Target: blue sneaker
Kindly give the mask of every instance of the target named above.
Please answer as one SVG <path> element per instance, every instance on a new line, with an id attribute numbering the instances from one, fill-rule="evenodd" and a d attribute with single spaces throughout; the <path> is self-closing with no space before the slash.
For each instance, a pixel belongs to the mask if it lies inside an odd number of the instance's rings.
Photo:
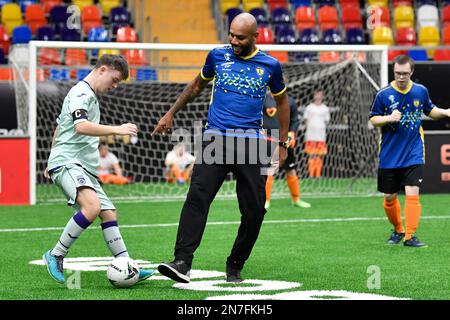
<path id="1" fill-rule="evenodd" d="M 386 242 L 387 244 L 391 244 L 393 245 L 397 244 L 401 242 L 405 236 L 405 233 L 398 233 L 394 230 L 390 237 Z"/>
<path id="2" fill-rule="evenodd" d="M 142 269 L 139 269 L 139 277 L 138 282 L 139 282 L 143 281 L 147 279 L 155 273 L 155 270 L 151 269 L 146 270 Z"/>
<path id="3" fill-rule="evenodd" d="M 418 248 L 423 247 L 421 248 L 427 247 L 427 245 L 419 240 L 417 237 L 413 236 L 408 240 L 405 240 L 404 242 L 404 246 L 411 247 L 416 247 Z"/>
<path id="4" fill-rule="evenodd" d="M 51 250 L 50 250 L 45 253 L 44 252 L 43 258 L 45 265 L 46 263 L 48 273 L 49 273 L 52 278 L 59 283 L 64 284 L 65 280 L 63 272 L 63 263 L 64 257 L 62 256 L 54 256 L 51 254 Z"/>

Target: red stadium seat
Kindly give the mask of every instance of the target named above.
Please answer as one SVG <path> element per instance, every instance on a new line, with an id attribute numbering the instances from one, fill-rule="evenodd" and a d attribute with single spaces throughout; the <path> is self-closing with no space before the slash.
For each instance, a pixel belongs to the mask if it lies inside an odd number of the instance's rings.
<path id="1" fill-rule="evenodd" d="M 332 6 L 323 6 L 318 9 L 318 20 L 320 27 L 323 31 L 330 29 L 337 29 L 337 27 L 339 23 L 338 15 L 336 7 Z"/>
<path id="2" fill-rule="evenodd" d="M 260 27 L 259 29 L 258 27 L 258 32 L 257 43 L 260 44 L 274 44 L 274 35 L 272 29 L 268 27 Z"/>
<path id="3" fill-rule="evenodd" d="M 450 45 L 450 25 L 448 25 L 444 27 L 443 34 L 443 43 L 441 44 L 446 45 Z"/>
<path id="4" fill-rule="evenodd" d="M 341 7 L 342 9 L 342 20 L 344 27 L 346 30 L 351 29 L 361 29 L 363 25 L 361 12 L 359 6 L 349 5 L 345 5 Z"/>
<path id="5" fill-rule="evenodd" d="M 296 9 L 295 17 L 296 27 L 298 31 L 301 31 L 305 29 L 311 29 L 315 27 L 316 23 L 315 15 L 313 7 L 303 6 Z"/>
<path id="6" fill-rule="evenodd" d="M 355 6 L 359 8 L 360 5 L 359 0 L 340 0 L 339 2 L 341 6 L 341 7 L 345 5 L 351 5 Z"/>
<path id="7" fill-rule="evenodd" d="M 372 26 L 372 28 L 379 27 L 390 27 L 391 22 L 390 19 L 390 13 L 388 8 L 383 6 L 372 6 L 370 10 L 370 15 L 368 19 L 369 22 Z"/>
<path id="8" fill-rule="evenodd" d="M 87 55 L 85 50 L 83 49 L 71 48 L 67 48 L 65 54 L 65 64 L 69 66 L 73 66 L 86 65 L 87 63 Z"/>
<path id="9" fill-rule="evenodd" d="M 450 5 L 446 5 L 442 10 L 441 17 L 442 15 L 442 21 L 443 27 L 450 25 Z"/>
<path id="10" fill-rule="evenodd" d="M 396 34 L 396 44 L 402 46 L 406 46 L 410 45 L 413 46 L 417 45 L 417 38 L 416 33 L 414 28 L 410 27 L 403 27 L 405 28 L 401 28 L 397 29 Z"/>
<path id="11" fill-rule="evenodd" d="M 51 48 L 40 48 L 38 52 L 38 64 L 43 65 L 58 65 L 61 63 L 60 60 L 60 54 L 58 50 L 59 49 Z"/>
<path id="12" fill-rule="evenodd" d="M 411 0 L 393 0 L 393 6 L 394 8 L 398 6 L 413 6 L 413 1 Z"/>
<path id="13" fill-rule="evenodd" d="M 25 12 L 25 21 L 31 29 L 33 35 L 35 35 L 38 28 L 47 25 L 47 21 L 44 10 L 43 9 L 41 5 L 37 4 L 31 4 L 26 7 Z"/>
<path id="14" fill-rule="evenodd" d="M 275 52 L 270 52 L 268 53 L 279 61 L 279 62 L 284 63 L 288 62 L 288 53 L 283 51 L 273 51 Z"/>
<path id="15" fill-rule="evenodd" d="M 288 1 L 286 0 L 267 0 L 267 5 L 270 12 L 277 8 L 284 8 L 288 9 Z"/>
<path id="16" fill-rule="evenodd" d="M 0 80 L 8 81 L 13 80 L 13 70 L 10 68 L 0 68 Z"/>
<path id="17" fill-rule="evenodd" d="M 319 55 L 319 60 L 320 62 L 329 63 L 336 63 L 340 61 L 340 52 L 330 51 L 328 52 L 320 52 Z"/>
<path id="18" fill-rule="evenodd" d="M 396 57 L 402 54 L 408 55 L 406 50 L 399 50 L 389 49 L 388 52 L 388 60 L 389 62 L 393 61 Z"/>
<path id="19" fill-rule="evenodd" d="M 87 35 L 92 28 L 96 28 L 102 26 L 102 18 L 100 10 L 96 5 L 90 5 L 83 7 L 81 11 L 81 21 L 85 35 Z"/>
<path id="20" fill-rule="evenodd" d="M 148 64 L 145 50 L 124 50 L 123 49 L 122 54 L 130 65 L 135 66 L 144 66 Z"/>
<path id="21" fill-rule="evenodd" d="M 450 61 L 450 50 L 442 49 L 436 49 L 434 53 L 434 61 Z"/>
<path id="22" fill-rule="evenodd" d="M 121 27 L 117 30 L 116 41 L 117 42 L 138 42 L 138 36 L 134 28 L 130 27 Z"/>
<path id="23" fill-rule="evenodd" d="M 3 52 L 6 56 L 9 52 L 9 48 L 11 43 L 10 38 L 8 34 L 7 29 L 2 25 L 0 25 L 0 48 L 3 49 Z"/>

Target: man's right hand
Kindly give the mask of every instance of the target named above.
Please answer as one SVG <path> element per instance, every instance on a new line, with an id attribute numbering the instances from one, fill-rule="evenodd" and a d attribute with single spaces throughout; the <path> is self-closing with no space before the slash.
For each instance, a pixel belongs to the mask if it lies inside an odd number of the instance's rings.
<path id="1" fill-rule="evenodd" d="M 390 117 L 390 122 L 395 123 L 400 121 L 402 116 L 402 113 L 396 109 L 391 113 L 392 114 L 388 117 Z"/>
<path id="2" fill-rule="evenodd" d="M 117 127 L 117 131 L 116 134 L 121 135 L 131 135 L 136 136 L 138 131 L 137 127 L 135 124 L 131 123 L 126 123 Z"/>
<path id="3" fill-rule="evenodd" d="M 157 125 L 153 131 L 151 135 L 153 136 L 156 133 L 158 133 L 164 136 L 165 135 L 170 132 L 172 128 L 173 116 L 171 113 L 166 113 L 159 121 Z"/>

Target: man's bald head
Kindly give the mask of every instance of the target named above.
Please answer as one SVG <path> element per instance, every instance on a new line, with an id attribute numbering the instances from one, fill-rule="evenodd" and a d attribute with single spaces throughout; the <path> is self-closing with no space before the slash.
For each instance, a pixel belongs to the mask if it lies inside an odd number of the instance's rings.
<path id="1" fill-rule="evenodd" d="M 257 31 L 257 22 L 255 18 L 252 14 L 245 12 L 236 16 L 232 21 L 232 22 L 230 26 L 230 30 L 233 29 L 237 29 L 234 31 L 241 31 L 246 33 L 250 35 L 256 33 Z"/>
<path id="2" fill-rule="evenodd" d="M 256 20 L 254 16 L 248 13 L 241 13 L 234 18 L 230 26 L 229 35 L 229 41 L 233 48 L 234 54 L 241 56 L 246 56 L 254 52 L 256 49 L 255 43 L 258 35 L 257 30 L 257 24 Z"/>

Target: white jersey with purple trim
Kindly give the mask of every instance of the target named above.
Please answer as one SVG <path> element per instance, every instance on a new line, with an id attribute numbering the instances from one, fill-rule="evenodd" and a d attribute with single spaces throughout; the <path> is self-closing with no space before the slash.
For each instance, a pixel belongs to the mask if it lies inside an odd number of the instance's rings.
<path id="1" fill-rule="evenodd" d="M 93 90 L 86 81 L 80 81 L 69 91 L 64 100 L 61 112 L 56 120 L 58 125 L 58 131 L 53 144 L 48 161 L 48 168 L 50 172 L 54 168 L 69 164 L 79 164 L 89 172 L 96 174 L 99 163 L 99 152 L 98 150 L 99 138 L 80 134 L 76 132 L 75 127 L 76 124 L 83 121 L 88 121 L 99 124 L 100 120 L 100 112 L 99 103 Z"/>

